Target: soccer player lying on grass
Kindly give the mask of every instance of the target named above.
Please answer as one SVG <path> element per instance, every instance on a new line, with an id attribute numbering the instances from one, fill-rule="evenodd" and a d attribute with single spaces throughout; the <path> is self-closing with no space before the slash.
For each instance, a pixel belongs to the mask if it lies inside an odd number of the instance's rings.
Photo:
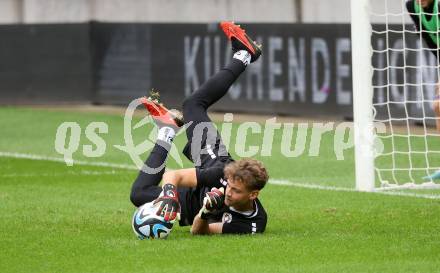
<path id="1" fill-rule="evenodd" d="M 213 234 L 224 233 L 247 234 L 260 233 L 265 230 L 267 219 L 266 213 L 258 198 L 259 192 L 265 185 L 268 179 L 268 175 L 262 163 L 253 159 L 245 159 L 234 161 L 231 157 L 221 139 L 219 134 L 207 114 L 208 107 L 224 96 L 230 87 L 249 64 L 257 60 L 261 54 L 260 46 L 246 35 L 243 29 L 231 22 L 222 22 L 220 26 L 232 44 L 232 48 L 234 52 L 233 58 L 227 66 L 215 74 L 196 91 L 183 102 L 183 116 L 175 110 L 169 110 L 152 98 L 143 98 L 142 102 L 149 112 L 159 129 L 157 141 L 145 163 L 150 168 L 158 168 L 158 173 L 146 173 L 141 170 L 133 185 L 130 198 L 134 206 L 140 206 L 148 202 L 161 202 L 157 214 L 163 216 L 166 221 L 172 221 L 180 216 L 179 225 L 192 225 L 191 234 Z M 183 151 L 184 155 L 194 163 L 194 168 L 175 170 L 165 172 L 165 162 L 173 139 L 176 133 L 183 124 L 183 119 L 186 123 L 186 133 L 188 141 Z M 158 186 L 163 179 L 163 187 Z"/>
<path id="2" fill-rule="evenodd" d="M 438 34 L 440 26 L 440 22 L 438 14 L 439 10 L 439 5 L 438 0 L 408 0 L 406 3 L 406 7 L 418 31 L 422 31 L 422 35 L 423 39 L 430 49 L 430 50 L 438 60 L 438 52 L 440 44 L 440 37 L 438 37 Z M 436 94 L 434 99 L 433 108 L 437 118 L 436 121 L 436 127 L 439 134 L 440 132 L 440 81 L 436 87 Z M 431 15 L 435 13 L 435 16 Z"/>

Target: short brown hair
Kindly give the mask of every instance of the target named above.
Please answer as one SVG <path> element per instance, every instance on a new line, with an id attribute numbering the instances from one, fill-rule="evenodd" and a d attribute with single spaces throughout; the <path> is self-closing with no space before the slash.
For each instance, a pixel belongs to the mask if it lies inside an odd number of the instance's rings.
<path id="1" fill-rule="evenodd" d="M 244 183 L 248 190 L 261 190 L 265 185 L 269 177 L 265 167 L 260 161 L 253 159 L 242 159 L 237 161 L 232 162 L 227 165 L 224 170 L 225 176 L 229 179 L 240 180 Z"/>

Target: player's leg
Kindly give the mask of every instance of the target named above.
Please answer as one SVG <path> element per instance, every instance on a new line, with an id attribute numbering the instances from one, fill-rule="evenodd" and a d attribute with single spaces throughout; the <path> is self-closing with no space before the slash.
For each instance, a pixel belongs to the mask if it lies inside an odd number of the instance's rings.
<path id="1" fill-rule="evenodd" d="M 136 179 L 133 184 L 130 196 L 130 199 L 135 206 L 139 206 L 146 203 L 154 200 L 158 197 L 162 190 L 162 189 L 159 185 L 165 170 L 165 164 L 174 136 L 183 122 L 180 119 L 174 112 L 174 114 L 156 101 L 142 97 L 142 102 L 150 113 L 158 128 L 158 138 L 156 143 L 145 163 L 146 168 L 140 171 Z"/>
<path id="2" fill-rule="evenodd" d="M 214 150 L 223 152 L 219 153 L 227 157 L 226 147 L 222 143 L 220 136 L 216 129 L 213 125 L 207 113 L 207 108 L 225 95 L 230 87 L 246 67 L 241 61 L 235 59 L 224 68 L 215 74 L 196 91 L 186 99 L 183 104 L 183 113 L 184 119 L 187 125 L 186 132 L 188 142 L 183 151 L 184 154 L 198 167 L 201 163 L 200 159 L 201 153 L 207 154 L 212 153 Z M 209 151 L 203 151 L 206 147 L 208 142 Z"/>
<path id="3" fill-rule="evenodd" d="M 196 91 L 186 98 L 183 104 L 184 118 L 189 114 L 188 118 L 193 117 L 189 111 L 192 107 L 196 107 L 199 110 L 206 112 L 207 108 L 223 97 L 228 91 L 231 86 L 238 78 L 245 69 L 246 67 L 245 62 L 250 59 L 250 55 L 245 52 L 240 51 L 239 53 L 235 53 L 233 58 L 230 63 L 210 77 L 207 81 L 202 84 Z M 194 116 L 198 122 L 198 116 Z M 186 123 L 189 120 L 185 119 Z M 204 119 L 199 121 L 205 121 Z"/>
<path id="4" fill-rule="evenodd" d="M 185 123 L 192 122 L 191 126 L 187 128 L 187 134 L 188 140 L 192 140 L 192 130 L 188 130 L 195 127 L 195 123 L 204 122 L 211 122 L 211 121 L 207 114 L 207 109 L 226 94 L 231 86 L 245 69 L 246 66 L 239 60 L 233 59 L 228 65 L 212 76 L 193 93 L 183 101 L 183 114 Z"/>
<path id="5" fill-rule="evenodd" d="M 241 27 L 230 22 L 222 22 L 220 25 L 226 36 L 231 41 L 232 49 L 234 52 L 233 60 L 225 67 L 212 76 L 184 101 L 183 106 L 183 113 L 185 122 L 193 121 L 194 122 L 211 122 L 206 112 L 208 107 L 213 104 L 225 95 L 231 86 L 245 69 L 248 64 L 257 60 L 261 54 L 261 49 L 259 45 L 249 37 Z M 191 130 L 187 130 L 189 141 L 191 138 Z"/>
<path id="6" fill-rule="evenodd" d="M 226 94 L 231 86 L 245 69 L 250 62 L 256 61 L 261 54 L 261 49 L 240 27 L 230 22 L 222 22 L 221 26 L 226 35 L 231 41 L 234 54 L 232 61 L 225 67 L 212 76 L 184 101 L 183 106 L 183 114 L 185 122 L 189 124 L 186 130 L 188 143 L 184 150 L 184 154 L 188 157 L 195 163 L 197 161 L 195 157 L 199 157 L 199 152 L 205 148 L 207 139 L 209 147 L 216 147 L 216 150 L 225 152 L 224 145 L 221 144 L 220 136 L 212 124 L 207 112 L 208 107 L 212 105 Z M 197 151 L 190 147 L 198 146 Z M 195 141 L 194 137 L 198 138 Z"/>
<path id="7" fill-rule="evenodd" d="M 165 164 L 169 149 L 165 148 L 163 143 L 158 142 L 160 143 L 156 143 L 153 149 L 145 162 L 145 166 L 152 169 L 157 169 L 157 173 L 151 172 L 145 172 L 142 170 L 140 170 L 137 177 L 134 182 L 132 186 L 130 197 L 131 202 L 137 207 L 154 200 L 158 197 L 162 190 L 162 189 L 159 185 L 165 170 Z"/>

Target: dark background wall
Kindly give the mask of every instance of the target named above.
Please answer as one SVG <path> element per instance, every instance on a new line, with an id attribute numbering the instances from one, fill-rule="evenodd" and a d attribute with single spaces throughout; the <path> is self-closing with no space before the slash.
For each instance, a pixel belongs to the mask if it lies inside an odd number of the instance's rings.
<path id="1" fill-rule="evenodd" d="M 182 100 L 233 57 L 230 46 L 216 24 L 181 24 L 107 23 L 92 22 L 81 24 L 0 25 L 0 104 L 31 103 L 85 103 L 126 105 L 133 99 L 147 94 L 152 87 L 160 91 L 163 101 L 172 107 L 179 107 Z M 259 61 L 251 65 L 221 102 L 215 105 L 216 110 L 227 111 L 297 115 L 328 115 L 344 117 L 352 117 L 352 94 L 350 28 L 349 24 L 246 24 L 247 31 L 263 44 L 263 55 Z M 399 50 L 388 50 L 387 54 L 377 53 L 373 54 L 373 63 L 378 67 L 398 67 L 375 71 L 373 82 L 377 85 L 375 97 L 378 102 L 389 99 L 394 102 L 410 101 L 425 93 L 426 100 L 432 95 L 433 87 L 417 87 L 417 82 L 436 82 L 436 73 L 428 70 L 420 79 L 420 71 L 398 68 L 411 64 L 416 65 L 433 62 L 429 52 L 413 54 Z M 390 46 L 397 49 L 404 46 L 416 48 L 420 46 L 417 36 L 409 37 L 404 41 L 397 35 L 390 38 Z M 373 48 L 384 49 L 386 38 L 379 35 L 372 38 Z M 392 104 L 393 111 L 398 117 L 405 113 L 404 104 Z M 414 116 L 420 114 L 421 104 L 408 105 Z M 397 83 L 391 88 L 386 82 Z M 387 108 L 382 111 L 378 114 L 386 114 Z M 413 82 L 414 86 L 404 84 Z"/>
<path id="2" fill-rule="evenodd" d="M 92 99 L 92 88 L 90 42 L 90 24 L 63 24 L 59 25 L 0 25 L 0 104 L 27 103 L 75 102 L 86 102 Z"/>

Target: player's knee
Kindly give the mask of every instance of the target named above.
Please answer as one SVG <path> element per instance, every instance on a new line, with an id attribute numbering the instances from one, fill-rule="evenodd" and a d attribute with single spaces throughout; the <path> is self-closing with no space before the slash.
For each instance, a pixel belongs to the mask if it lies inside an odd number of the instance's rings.
<path id="1" fill-rule="evenodd" d="M 185 98 L 182 104 L 182 110 L 185 112 L 192 108 L 195 104 L 195 100 L 192 96 L 188 96 L 190 97 Z"/>
<path id="2" fill-rule="evenodd" d="M 197 104 L 195 100 L 190 96 L 191 97 L 187 97 L 183 102 L 182 106 L 182 110 L 184 117 L 185 120 L 187 120 L 189 115 L 192 113 L 197 106 Z"/>
<path id="3" fill-rule="evenodd" d="M 130 194 L 130 200 L 133 204 L 134 205 L 137 207 L 141 206 L 142 204 L 141 200 L 139 199 L 141 199 L 139 195 L 138 191 L 136 187 L 133 187 Z"/>
<path id="4" fill-rule="evenodd" d="M 184 99 L 182 107 L 184 110 L 185 106 L 187 108 L 201 107 L 202 108 L 206 107 L 206 98 L 204 98 L 204 96 L 199 93 L 201 92 L 196 92 L 192 94 Z"/>
<path id="5" fill-rule="evenodd" d="M 185 121 L 186 119 L 190 120 L 191 118 L 191 114 L 194 113 L 198 113 L 202 111 L 206 111 L 206 108 L 208 107 L 205 106 L 203 101 L 194 96 L 189 96 L 191 97 L 188 97 L 183 101 L 182 108 L 183 113 Z"/>

